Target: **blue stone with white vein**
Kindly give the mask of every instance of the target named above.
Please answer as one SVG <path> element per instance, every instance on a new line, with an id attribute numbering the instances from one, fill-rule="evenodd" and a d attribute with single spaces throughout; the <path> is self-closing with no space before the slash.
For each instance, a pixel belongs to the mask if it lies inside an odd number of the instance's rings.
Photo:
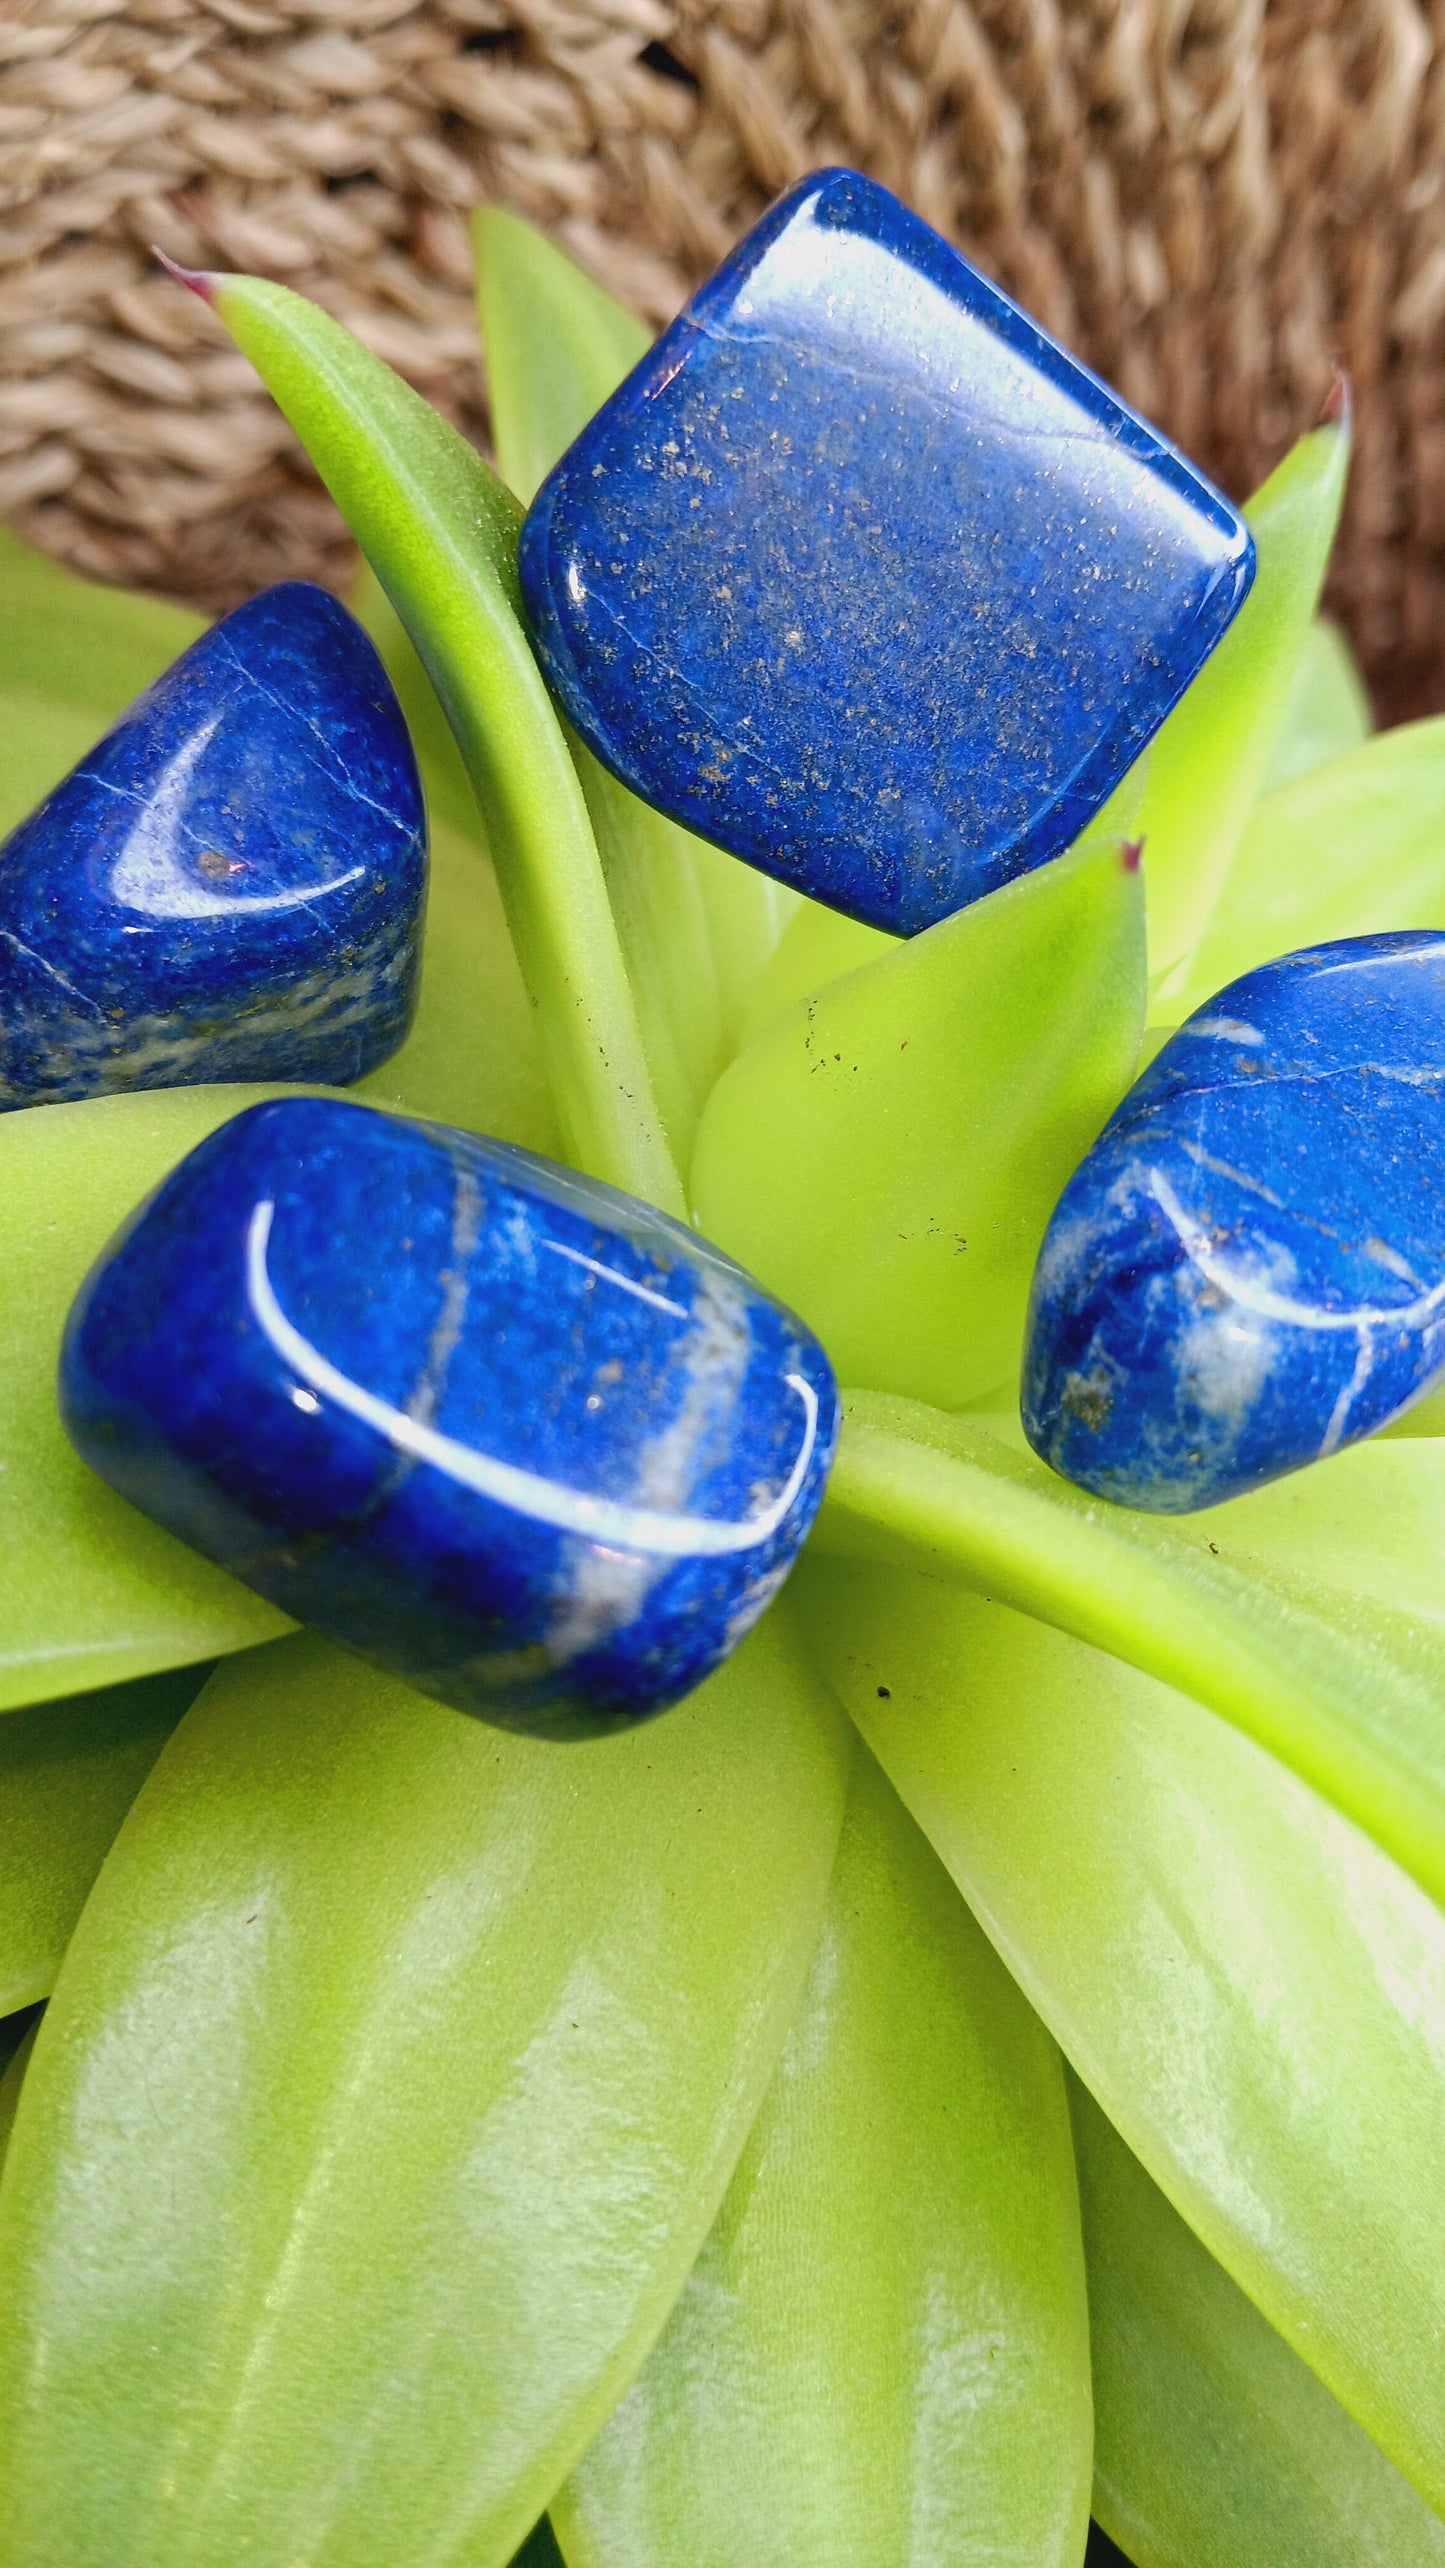
<path id="1" fill-rule="evenodd" d="M 1029 1442 L 1058 1471 L 1104 1497 L 1163 1513 L 1207 1507 L 1328 1454 L 1382 1427 L 1430 1388 L 1445 1365 L 1445 935 L 1403 932 L 1342 941 L 1282 957 L 1231 984 L 1186 1021 L 1135 1085 L 1066 1189 L 1047 1231 L 1034 1280 L 1022 1407 Z"/>
<path id="2" fill-rule="evenodd" d="M 272 587 L 219 622 L 154 683 L 0 849 L 0 1108 L 73 1099 L 121 1090 L 243 1079 L 346 1083 L 385 1059 L 404 1038 L 416 1005 L 427 872 L 426 820 L 417 767 L 401 709 L 370 639 L 334 598 L 308 582 Z"/>
<path id="3" fill-rule="evenodd" d="M 644 800 L 815 899 L 886 930 L 912 935 L 1071 845 L 1225 633 L 1253 578 L 1253 543 L 1238 513 L 1156 432 L 885 188 L 837 168 L 810 175 L 762 219 L 590 423 L 539 491 L 522 532 L 522 584 L 537 650 L 569 718 L 600 759 Z"/>
<path id="4" fill-rule="evenodd" d="M 826 1355 L 805 1327 L 721 1253 L 649 1206 L 513 1147 L 340 1100 L 286 1099 L 248 1109 L 193 1150 L 104 1252 L 71 1310 L 61 1361 L 61 1414 L 84 1460 L 133 1503 L 292 1615 L 462 1710 L 546 1736 L 579 1735 L 662 1708 L 695 1686 L 745 1635 L 784 1579 L 820 1502 L 837 1434 L 837 1395 Z"/>

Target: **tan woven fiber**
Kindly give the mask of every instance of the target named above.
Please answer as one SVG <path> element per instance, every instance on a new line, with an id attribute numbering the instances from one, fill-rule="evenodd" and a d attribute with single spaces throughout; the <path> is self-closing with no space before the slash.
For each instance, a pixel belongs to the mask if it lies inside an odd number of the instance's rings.
<path id="1" fill-rule="evenodd" d="M 1353 374 L 1360 435 L 1335 596 L 1389 713 L 1445 705 L 1445 0 L 720 0 L 205 0 L 0 0 L 0 514 L 89 572 L 222 605 L 285 572 L 343 575 L 340 531 L 269 404 L 210 316 L 148 266 L 150 241 L 190 264 L 261 269 L 324 301 L 477 437 L 486 435 L 464 216 L 478 196 L 497 197 L 546 226 L 638 309 L 660 322 L 778 188 L 811 165 L 844 159 L 879 175 L 967 249 L 1239 494 L 1315 414 L 1337 357 Z"/>

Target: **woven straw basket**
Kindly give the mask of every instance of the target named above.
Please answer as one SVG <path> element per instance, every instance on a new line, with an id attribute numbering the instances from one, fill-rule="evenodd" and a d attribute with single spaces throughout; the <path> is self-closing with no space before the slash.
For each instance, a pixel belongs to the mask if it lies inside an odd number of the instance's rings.
<path id="1" fill-rule="evenodd" d="M 777 190 L 811 165 L 847 160 L 901 191 L 1240 495 L 1316 414 L 1338 359 L 1354 379 L 1359 439 L 1334 595 L 1389 716 L 1445 704 L 1445 0 L 714 0 L 22 0 L 0 0 L 0 515 L 88 572 L 221 606 L 288 572 L 342 581 L 350 567 L 338 524 L 268 401 L 209 315 L 149 264 L 152 241 L 187 264 L 260 269 L 325 302 L 472 434 L 485 438 L 485 397 L 470 301 L 467 209 L 492 196 L 547 227 L 640 312 L 660 322 Z"/>

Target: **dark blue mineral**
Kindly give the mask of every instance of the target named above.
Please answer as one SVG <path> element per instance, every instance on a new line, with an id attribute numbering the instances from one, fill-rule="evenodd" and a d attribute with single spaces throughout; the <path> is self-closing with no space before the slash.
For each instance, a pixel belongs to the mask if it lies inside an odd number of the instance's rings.
<path id="1" fill-rule="evenodd" d="M 1056 1469 L 1103 1497 L 1170 1513 L 1205 1507 L 1335 1451 L 1385 1424 L 1429 1388 L 1445 1364 L 1445 935 L 1414 932 L 1346 940 L 1283 957 L 1234 982 L 1187 1020 L 1133 1088 L 1066 1189 L 1045 1236 L 1033 1288 L 1022 1414 L 1031 1444 Z"/>
<path id="2" fill-rule="evenodd" d="M 370 639 L 335 600 L 312 584 L 284 583 L 234 611 L 186 651 L 0 848 L 0 1107 L 199 1082 L 274 1079 L 345 1083 L 386 1058 L 402 1040 L 415 1008 L 426 885 L 426 822 L 416 763 L 400 708 Z"/>
<path id="3" fill-rule="evenodd" d="M 819 1505 L 836 1437 L 837 1401 L 827 1357 L 806 1329 L 729 1260 L 652 1208 L 520 1150 L 336 1100 L 290 1099 L 249 1109 L 194 1150 L 104 1253 L 73 1306 L 61 1361 L 61 1410 L 76 1448 L 120 1493 L 284 1609 L 455 1706 L 520 1729 L 571 1736 L 661 1708 L 700 1682 L 748 1630 L 782 1582 Z"/>
<path id="4" fill-rule="evenodd" d="M 1241 517 L 1168 444 L 949 245 L 880 186 L 844 169 L 810 175 L 762 219 L 588 426 L 537 495 L 522 536 L 522 582 L 537 648 L 566 713 L 598 756 L 633 790 L 698 832 L 825 903 L 888 930 L 914 933 L 1068 847 L 1110 793 L 1223 634 L 1251 583 L 1254 550 Z"/>

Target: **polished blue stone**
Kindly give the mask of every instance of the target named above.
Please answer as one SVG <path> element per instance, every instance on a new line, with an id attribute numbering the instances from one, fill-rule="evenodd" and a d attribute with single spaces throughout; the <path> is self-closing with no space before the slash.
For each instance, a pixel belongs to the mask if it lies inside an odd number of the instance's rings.
<path id="1" fill-rule="evenodd" d="M 384 1060 L 403 1039 L 415 1009 L 426 884 L 426 822 L 415 757 L 396 696 L 368 636 L 331 596 L 309 583 L 275 586 L 221 620 L 152 685 L 43 804 L 0 845 L 0 1108 L 205 1081 L 292 1079 L 342 1084 Z"/>
<path id="2" fill-rule="evenodd" d="M 836 1435 L 837 1398 L 827 1358 L 807 1330 L 723 1255 L 654 1209 L 519 1149 L 337 1100 L 287 1099 L 247 1110 L 194 1150 L 104 1253 L 71 1311 L 61 1364 L 61 1413 L 79 1453 L 127 1498 L 285 1610 L 459 1708 L 516 1728 L 569 1736 L 661 1708 L 698 1683 L 747 1631 L 781 1583 L 819 1505 Z"/>
<path id="3" fill-rule="evenodd" d="M 1208 1506 L 1359 1440 L 1408 1407 L 1445 1367 L 1445 935 L 1414 933 L 1352 939 L 1287 956 L 1236 981 L 1189 1018 L 1133 1088 L 1066 1189 L 1044 1239 L 1033 1290 L 1022 1412 L 1030 1443 L 1057 1470 L 1109 1499 L 1168 1513 Z"/>
<path id="4" fill-rule="evenodd" d="M 1109 794 L 1227 628 L 1254 574 L 1252 541 L 1240 517 L 1175 451 L 886 189 L 844 169 L 810 175 L 762 219 L 584 431 L 538 494 L 523 531 L 520 571 L 535 644 L 569 718 L 600 758 L 632 789 L 704 836 L 827 904 L 888 930 L 915 933 L 1069 846 Z"/>

